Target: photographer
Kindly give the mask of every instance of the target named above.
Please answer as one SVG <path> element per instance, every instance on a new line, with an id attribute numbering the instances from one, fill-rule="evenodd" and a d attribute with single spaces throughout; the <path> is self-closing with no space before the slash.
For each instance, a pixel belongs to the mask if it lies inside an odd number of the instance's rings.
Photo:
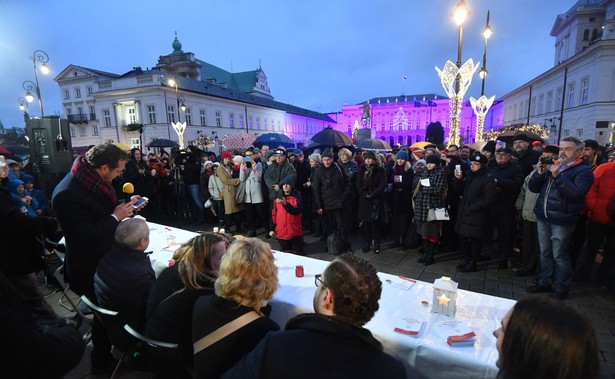
<path id="1" fill-rule="evenodd" d="M 250 229 L 247 235 L 250 237 L 256 236 L 257 219 L 260 219 L 261 223 L 265 228 L 268 235 L 269 233 L 269 218 L 265 207 L 262 186 L 263 167 L 261 162 L 255 163 L 252 158 L 253 153 L 248 150 L 240 168 L 240 178 L 241 182 L 245 182 L 245 193 L 244 202 L 247 214 L 247 224 Z"/>
<path id="2" fill-rule="evenodd" d="M 204 206 L 200 199 L 200 173 L 201 171 L 199 157 L 194 155 L 190 149 L 186 149 L 186 157 L 182 159 L 183 165 L 183 169 L 181 172 L 187 191 L 188 205 L 189 203 L 191 218 L 190 222 L 197 224 L 203 224 L 205 221 L 205 217 Z"/>

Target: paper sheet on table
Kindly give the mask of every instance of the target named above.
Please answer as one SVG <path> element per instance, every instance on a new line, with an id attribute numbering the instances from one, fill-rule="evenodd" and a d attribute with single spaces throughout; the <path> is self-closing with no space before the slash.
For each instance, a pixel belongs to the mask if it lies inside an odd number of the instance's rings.
<path id="1" fill-rule="evenodd" d="M 464 321 L 456 319 L 449 319 L 441 322 L 437 324 L 436 328 L 443 337 L 447 339 L 450 337 L 455 337 L 455 339 L 470 339 L 475 337 L 475 333 L 470 328 Z"/>
<path id="2" fill-rule="evenodd" d="M 396 323 L 396 327 L 394 329 L 395 332 L 411 336 L 416 338 L 421 335 L 425 328 L 425 321 L 423 320 L 407 316 L 404 316 Z"/>
<path id="3" fill-rule="evenodd" d="M 409 290 L 416 282 L 415 280 L 411 279 L 401 276 L 395 278 L 385 280 L 387 281 L 385 282 L 393 287 L 398 288 L 404 290 Z"/>
<path id="4" fill-rule="evenodd" d="M 421 185 L 426 187 L 430 187 L 430 182 L 429 178 L 424 178 L 426 179 L 421 179 L 420 182 Z"/>

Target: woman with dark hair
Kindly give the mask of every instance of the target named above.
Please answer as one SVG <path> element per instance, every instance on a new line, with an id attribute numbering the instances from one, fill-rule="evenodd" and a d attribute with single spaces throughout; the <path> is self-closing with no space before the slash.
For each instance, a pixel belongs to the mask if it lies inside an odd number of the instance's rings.
<path id="1" fill-rule="evenodd" d="M 186 368 L 192 366 L 193 349 L 192 344 L 192 315 L 194 303 L 199 296 L 213 294 L 214 283 L 218 275 L 221 260 L 230 242 L 228 237 L 219 233 L 204 233 L 193 238 L 181 246 L 174 254 L 175 264 L 162 272 L 152 287 L 147 304 L 147 317 L 145 335 L 156 340 L 178 344 L 184 358 L 184 362 L 165 361 L 163 357 L 156 357 L 156 367 L 151 367 L 152 371 L 161 377 L 190 378 L 190 373 Z"/>
<path id="2" fill-rule="evenodd" d="M 599 371 L 597 340 L 591 322 L 565 303 L 541 296 L 531 296 L 520 300 L 507 314 L 502 321 L 502 326 L 493 333 L 497 339 L 496 346 L 500 356 L 496 364 L 499 369 L 498 379 L 552 379 L 596 379 Z"/>
<path id="3" fill-rule="evenodd" d="M 251 351 L 268 332 L 279 330 L 279 326 L 273 321 L 262 314 L 262 308 L 266 306 L 278 287 L 277 269 L 273 255 L 268 244 L 256 238 L 240 238 L 231 245 L 221 261 L 219 276 L 215 283 L 215 294 L 211 296 L 201 296 L 194 305 L 193 321 L 194 363 L 194 378 L 219 378 L 226 371 L 232 367 L 246 354 Z M 240 323 L 229 334 L 219 338 L 213 338 L 215 332 L 231 323 Z M 245 322 L 235 321 L 245 319 Z"/>
<path id="4" fill-rule="evenodd" d="M 356 188 L 359 200 L 358 207 L 358 217 L 363 230 L 364 242 L 363 252 L 366 253 L 371 249 L 372 238 L 374 242 L 374 254 L 380 254 L 380 228 L 382 223 L 387 221 L 388 216 L 385 202 L 384 201 L 384 192 L 386 185 L 386 177 L 384 169 L 372 151 L 364 151 L 364 164 L 357 173 Z"/>
<path id="5" fill-rule="evenodd" d="M 402 250 L 406 248 L 404 245 L 404 237 L 410 221 L 413 215 L 411 198 L 412 197 L 414 173 L 412 169 L 412 165 L 409 159 L 409 153 L 405 150 L 400 150 L 397 154 L 396 161 L 393 167 L 392 174 L 389 178 L 390 184 L 392 188 L 390 195 L 391 207 L 391 225 L 394 241 L 391 247 L 396 247 L 401 245 Z"/>

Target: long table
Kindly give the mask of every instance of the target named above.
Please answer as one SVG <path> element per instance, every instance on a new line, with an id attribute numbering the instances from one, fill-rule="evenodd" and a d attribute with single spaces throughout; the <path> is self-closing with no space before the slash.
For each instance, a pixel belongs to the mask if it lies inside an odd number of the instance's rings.
<path id="1" fill-rule="evenodd" d="M 384 346 L 384 350 L 427 378 L 495 378 L 497 374 L 496 362 L 498 355 L 495 345 L 496 340 L 492 333 L 500 326 L 501 320 L 513 305 L 515 301 L 458 289 L 456 319 L 464 321 L 476 335 L 476 343 L 469 347 L 450 347 L 446 341 L 446 337 L 438 331 L 438 325 L 444 321 L 453 319 L 452 317 L 431 313 L 433 287 L 431 283 L 416 281 L 410 289 L 400 289 L 395 285 L 401 278 L 385 273 L 379 273 L 383 288 L 378 311 L 374 317 L 366 326 Z M 314 276 L 323 272 L 329 262 L 301 256 L 274 251 L 280 285 L 271 302 L 272 308 L 271 318 L 283 327 L 290 318 L 301 313 L 313 312 Z M 192 232 L 157 224 L 150 223 L 150 249 L 154 252 L 149 256 L 157 275 L 168 266 L 173 252 L 181 243 L 186 242 L 197 234 Z M 400 326 L 404 317 L 425 320 L 425 329 L 417 338 L 393 331 Z M 295 268 L 298 264 L 304 267 L 304 278 L 295 277 Z M 174 236 L 176 245 L 167 246 L 168 236 Z"/>

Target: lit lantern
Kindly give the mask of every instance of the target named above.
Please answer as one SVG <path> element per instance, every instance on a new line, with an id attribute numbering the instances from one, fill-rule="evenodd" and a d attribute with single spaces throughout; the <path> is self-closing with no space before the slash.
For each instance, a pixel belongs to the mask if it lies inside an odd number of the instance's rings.
<path id="1" fill-rule="evenodd" d="M 432 313 L 444 314 L 448 316 L 455 316 L 456 310 L 456 300 L 458 283 L 454 282 L 450 277 L 443 277 L 434 281 L 433 288 L 433 298 Z"/>

